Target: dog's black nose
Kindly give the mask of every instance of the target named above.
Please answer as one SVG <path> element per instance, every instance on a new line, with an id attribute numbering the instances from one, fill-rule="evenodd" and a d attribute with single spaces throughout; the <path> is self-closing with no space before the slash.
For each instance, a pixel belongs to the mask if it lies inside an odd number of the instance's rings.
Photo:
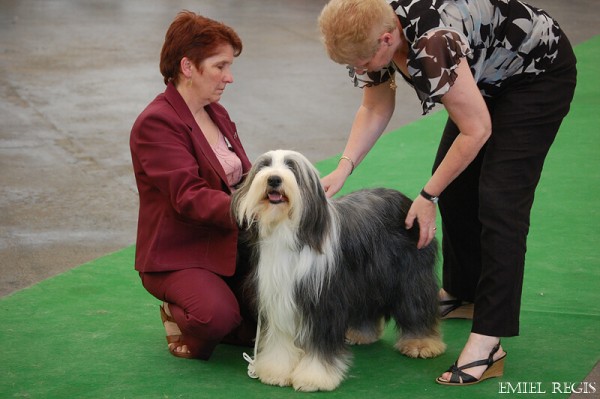
<path id="1" fill-rule="evenodd" d="M 267 181 L 268 185 L 272 188 L 276 188 L 280 186 L 282 181 L 281 177 L 277 176 L 270 176 Z"/>

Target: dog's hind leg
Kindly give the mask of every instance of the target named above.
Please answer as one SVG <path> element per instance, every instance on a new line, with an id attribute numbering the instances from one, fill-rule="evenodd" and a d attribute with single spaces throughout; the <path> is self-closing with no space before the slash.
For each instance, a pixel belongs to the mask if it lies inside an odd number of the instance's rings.
<path id="1" fill-rule="evenodd" d="M 439 326 L 440 318 L 438 310 L 437 285 L 434 275 L 425 270 L 411 274 L 414 283 L 410 285 L 404 285 L 395 309 L 391 312 L 401 335 L 395 345 L 396 349 L 406 356 L 416 358 L 432 358 L 444 353 L 446 345 L 443 341 Z"/>
<path id="2" fill-rule="evenodd" d="M 381 316 L 376 322 L 366 322 L 366 321 L 359 326 L 351 326 L 346 333 L 345 339 L 347 344 L 354 345 L 364 345 L 371 344 L 378 341 L 383 334 L 385 326 L 385 318 Z"/>
<path id="3" fill-rule="evenodd" d="M 446 345 L 443 341 L 438 329 L 429 335 L 420 336 L 404 333 L 401 334 L 395 345 L 396 350 L 409 357 L 416 358 L 430 358 L 438 356 L 445 352 L 446 348 Z"/>

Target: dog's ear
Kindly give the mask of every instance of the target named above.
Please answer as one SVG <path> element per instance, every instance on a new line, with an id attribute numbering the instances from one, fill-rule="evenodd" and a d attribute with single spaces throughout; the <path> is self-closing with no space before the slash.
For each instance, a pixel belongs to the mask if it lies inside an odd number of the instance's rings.
<path id="1" fill-rule="evenodd" d="M 303 197 L 304 206 L 298 233 L 298 237 L 301 245 L 308 245 L 321 254 L 324 241 L 330 229 L 331 217 L 328 206 L 328 202 L 317 171 L 312 165 L 307 165 L 308 167 L 303 170 L 302 182 L 298 183 L 302 185 L 301 190 Z"/>
<path id="2" fill-rule="evenodd" d="M 242 182 L 238 186 L 237 190 L 232 195 L 231 208 L 231 213 L 240 228 L 246 229 L 249 225 L 253 224 L 254 215 L 249 214 L 250 212 L 248 208 L 247 197 L 254 179 L 259 170 L 270 162 L 270 158 L 265 153 L 258 158 L 244 178 Z"/>

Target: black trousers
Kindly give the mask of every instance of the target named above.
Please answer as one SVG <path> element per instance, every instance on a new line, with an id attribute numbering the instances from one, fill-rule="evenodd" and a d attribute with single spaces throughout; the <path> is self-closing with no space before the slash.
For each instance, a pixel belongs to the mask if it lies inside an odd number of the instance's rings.
<path id="1" fill-rule="evenodd" d="M 443 231 L 443 288 L 457 298 L 474 302 L 473 332 L 485 335 L 505 337 L 518 335 L 527 236 L 530 224 L 530 213 L 545 159 L 563 120 L 569 110 L 576 83 L 576 61 L 569 40 L 563 35 L 560 41 L 558 57 L 552 68 L 540 75 L 520 78 L 508 83 L 495 97 L 486 99 L 492 122 L 492 135 L 476 158 L 460 176 L 441 194 L 439 202 Z M 459 132 L 457 126 L 449 119 L 444 130 L 433 169 L 437 168 Z"/>

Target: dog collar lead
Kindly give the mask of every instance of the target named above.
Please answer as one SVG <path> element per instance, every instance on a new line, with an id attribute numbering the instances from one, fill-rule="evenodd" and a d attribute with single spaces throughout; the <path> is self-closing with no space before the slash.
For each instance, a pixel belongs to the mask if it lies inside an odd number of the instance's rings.
<path id="1" fill-rule="evenodd" d="M 426 199 L 430 201 L 435 204 L 437 204 L 439 200 L 439 198 L 438 196 L 434 196 L 428 193 L 423 189 L 422 189 L 420 193 L 421 196 Z"/>

